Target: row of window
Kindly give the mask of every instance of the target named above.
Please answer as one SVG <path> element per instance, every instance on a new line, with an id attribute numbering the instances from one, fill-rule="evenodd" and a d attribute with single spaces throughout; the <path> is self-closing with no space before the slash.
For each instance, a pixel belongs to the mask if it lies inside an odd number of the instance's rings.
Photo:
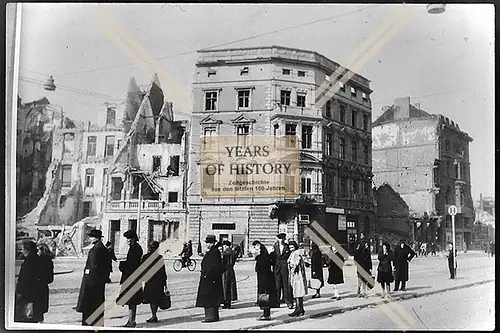
<path id="1" fill-rule="evenodd" d="M 104 156 L 107 157 L 113 157 L 115 148 L 115 137 L 113 136 L 106 136 L 105 139 Z M 89 136 L 87 140 L 87 156 L 90 157 L 95 157 L 97 153 L 97 136 Z M 120 149 L 122 140 L 118 140 L 117 143 L 116 149 Z"/>
<path id="2" fill-rule="evenodd" d="M 334 145 L 333 138 L 334 138 L 332 133 L 327 133 L 325 136 L 325 149 L 324 153 L 329 156 L 333 156 L 333 143 Z M 358 162 L 358 153 L 359 143 L 357 139 L 353 138 L 350 140 L 351 154 L 351 158 L 353 162 Z M 343 137 L 339 137 L 339 151 L 338 158 L 344 160 L 346 159 L 347 143 L 348 141 Z M 370 164 L 369 153 L 370 148 L 369 144 L 362 143 L 362 163 L 367 165 Z"/>
<path id="3" fill-rule="evenodd" d="M 458 142 L 453 142 L 453 152 L 459 154 L 463 155 L 465 154 L 465 150 L 462 144 Z M 450 141 L 449 139 L 445 139 L 445 150 L 446 152 L 450 152 Z"/>
<path id="4" fill-rule="evenodd" d="M 366 131 L 369 129 L 369 123 L 370 119 L 369 115 L 365 114 L 362 115 L 362 123 L 360 127 L 358 121 L 358 111 L 354 109 L 351 109 L 351 115 L 349 124 L 347 121 L 346 114 L 347 106 L 344 104 L 340 104 L 339 117 L 339 121 L 340 123 L 352 126 L 353 128 L 361 128 Z M 333 101 L 329 99 L 325 104 L 325 117 L 331 119 L 332 119 L 332 107 Z"/>
<path id="5" fill-rule="evenodd" d="M 365 181 L 358 179 L 350 179 L 341 175 L 338 179 L 338 189 L 340 198 L 348 198 L 350 193 L 352 198 L 358 199 L 362 198 L 366 199 L 370 197 L 371 189 L 371 184 L 369 181 Z M 334 191 L 335 187 L 334 186 L 336 177 L 332 174 L 326 174 L 324 186 L 325 186 L 325 193 L 335 196 Z"/>

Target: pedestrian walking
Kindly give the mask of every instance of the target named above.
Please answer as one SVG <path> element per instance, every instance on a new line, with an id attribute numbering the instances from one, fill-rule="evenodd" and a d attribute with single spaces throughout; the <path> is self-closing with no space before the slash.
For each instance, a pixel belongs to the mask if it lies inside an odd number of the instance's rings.
<path id="1" fill-rule="evenodd" d="M 39 275 L 39 283 L 40 316 L 40 322 L 44 322 L 44 314 L 48 312 L 49 306 L 49 289 L 48 285 L 52 283 L 54 279 L 54 263 L 53 265 L 54 254 L 50 250 L 47 244 L 41 243 L 37 245 L 39 260 L 39 267 L 38 271 Z"/>
<path id="2" fill-rule="evenodd" d="M 448 256 L 447 254 L 448 265 L 450 276 L 449 278 L 451 279 L 455 279 L 456 273 L 456 258 L 457 252 L 455 249 L 455 256 L 453 256 L 453 244 L 451 243 L 449 243 L 448 248 Z"/>
<path id="3" fill-rule="evenodd" d="M 101 240 L 102 236 L 101 230 L 93 229 L 88 234 L 92 247 L 90 248 L 85 266 L 77 304 L 76 311 L 82 313 L 82 326 L 104 326 L 104 314 L 105 286 L 109 273 L 110 258 L 107 250 Z"/>
<path id="4" fill-rule="evenodd" d="M 263 311 L 263 315 L 258 320 L 271 320 L 271 308 L 279 308 L 278 295 L 276 291 L 276 286 L 273 271 L 272 273 L 273 261 L 265 246 L 260 243 L 261 242 L 257 240 L 252 243 L 255 253 L 255 271 L 257 275 L 257 284 L 258 304 Z"/>
<path id="5" fill-rule="evenodd" d="M 134 230 L 128 230 L 123 234 L 127 241 L 129 248 L 126 259 L 125 261 L 121 261 L 119 265 L 119 269 L 122 273 L 120 281 L 120 293 L 115 303 L 123 306 L 127 305 L 129 310 L 128 320 L 123 327 L 136 327 L 136 320 L 137 306 L 143 302 L 143 298 L 142 281 L 140 276 L 144 269 L 141 270 L 138 275 L 133 278 L 131 276 L 140 268 L 143 254 L 142 248 L 138 242 L 138 236 Z"/>
<path id="6" fill-rule="evenodd" d="M 39 257 L 37 253 L 37 247 L 35 243 L 31 241 L 24 241 L 21 252 L 25 259 L 22 264 L 20 270 L 16 287 L 15 308 L 14 322 L 21 322 L 36 323 L 41 321 L 42 317 L 41 309 L 43 308 L 42 301 L 40 298 L 40 287 L 39 280 L 40 276 L 39 271 Z"/>
<path id="7" fill-rule="evenodd" d="M 490 241 L 489 246 L 489 252 L 491 257 L 494 257 L 495 253 L 495 243 L 492 241 Z"/>
<path id="8" fill-rule="evenodd" d="M 304 315 L 305 311 L 303 305 L 303 300 L 304 296 L 308 294 L 307 284 L 307 280 L 305 270 L 305 264 L 304 259 L 302 255 L 299 250 L 298 244 L 293 240 L 289 242 L 290 251 L 291 252 L 287 261 L 288 265 L 289 274 L 290 274 L 289 280 L 291 285 L 292 293 L 293 297 L 295 301 L 295 310 L 288 316 L 300 316 Z"/>
<path id="9" fill-rule="evenodd" d="M 334 295 L 331 299 L 341 300 L 340 294 L 337 286 L 344 283 L 343 268 L 345 261 L 345 259 L 335 247 L 330 246 L 330 250 L 328 264 L 328 270 L 329 274 L 328 278 L 327 283 L 332 285 L 334 290 Z"/>
<path id="10" fill-rule="evenodd" d="M 228 309 L 231 307 L 231 302 L 237 300 L 237 287 L 234 266 L 237 260 L 237 254 L 231 248 L 231 243 L 227 240 L 223 240 L 222 245 L 223 249 L 222 256 L 224 271 L 222 275 L 223 295 L 223 308 Z"/>
<path id="11" fill-rule="evenodd" d="M 147 272 L 151 269 L 156 270 L 151 272 L 153 274 L 149 280 L 145 280 L 143 292 L 143 304 L 150 304 L 151 313 L 151 317 L 145 321 L 148 323 L 154 323 L 158 322 L 157 312 L 160 304 L 162 303 L 165 296 L 165 289 L 167 285 L 167 276 L 163 256 L 158 253 L 159 242 L 153 240 L 148 246 L 148 252 L 142 258 L 143 265 L 152 255 L 153 260 L 152 261 L 145 270 Z M 161 265 L 158 263 L 161 262 Z"/>
<path id="12" fill-rule="evenodd" d="M 389 244 L 384 242 L 382 245 L 382 249 L 378 256 L 379 263 L 377 271 L 377 282 L 381 283 L 382 291 L 382 298 L 385 298 L 386 294 L 386 288 L 387 290 L 387 296 L 390 297 L 390 285 L 394 280 L 392 269 L 393 254 L 391 252 Z"/>
<path id="13" fill-rule="evenodd" d="M 276 236 L 277 240 L 273 247 L 272 257 L 275 264 L 274 269 L 277 296 L 280 303 L 285 302 L 289 308 L 289 309 L 293 309 L 293 301 L 292 292 L 290 286 L 288 265 L 287 261 L 290 255 L 289 245 L 285 243 L 286 233 L 281 233 Z"/>
<path id="14" fill-rule="evenodd" d="M 401 290 L 404 291 L 406 290 L 406 284 L 409 279 L 409 262 L 416 256 L 415 252 L 406 244 L 404 239 L 402 239 L 394 251 L 394 264 L 395 272 L 394 276 L 395 282 L 394 291 L 398 291 L 401 282 Z"/>
<path id="15" fill-rule="evenodd" d="M 431 253 L 433 256 L 436 255 L 436 245 L 433 241 L 431 244 Z"/>
<path id="16" fill-rule="evenodd" d="M 216 241 L 215 235 L 208 235 L 205 240 L 208 250 L 204 256 L 201 265 L 201 271 L 195 307 L 204 307 L 205 319 L 201 323 L 206 323 L 219 321 L 219 307 L 222 301 L 223 290 L 222 283 L 222 268 L 221 253 L 215 245 Z"/>
<path id="17" fill-rule="evenodd" d="M 371 255 L 369 245 L 367 242 L 362 241 L 358 246 L 354 254 L 354 259 L 357 270 L 357 282 L 358 280 L 357 295 L 359 297 L 367 297 L 367 286 L 369 282 L 364 275 L 369 275 L 371 278 L 372 262 Z"/>
<path id="18" fill-rule="evenodd" d="M 316 290 L 316 294 L 311 297 L 314 298 L 320 298 L 320 289 L 324 286 L 323 267 L 323 256 L 317 244 L 313 243 L 311 247 L 311 278 L 316 279 L 318 279 L 321 283 L 320 287 Z"/>

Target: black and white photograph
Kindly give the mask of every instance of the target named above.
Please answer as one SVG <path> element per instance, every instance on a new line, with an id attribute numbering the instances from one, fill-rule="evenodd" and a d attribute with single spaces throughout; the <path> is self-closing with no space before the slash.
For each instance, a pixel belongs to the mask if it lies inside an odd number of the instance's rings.
<path id="1" fill-rule="evenodd" d="M 495 330 L 495 5 L 491 3 L 59 3 L 6 3 L 5 218 L 4 325 L 7 330 L 157 330 L 161 331 L 194 330 L 334 330 L 487 330 Z"/>

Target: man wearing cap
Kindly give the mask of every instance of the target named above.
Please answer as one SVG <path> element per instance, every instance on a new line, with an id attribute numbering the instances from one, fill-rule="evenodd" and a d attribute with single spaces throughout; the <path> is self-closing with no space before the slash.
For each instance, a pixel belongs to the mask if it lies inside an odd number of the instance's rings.
<path id="1" fill-rule="evenodd" d="M 111 260 L 109 256 L 108 251 L 101 241 L 102 237 L 101 230 L 94 229 L 88 233 L 92 246 L 89 252 L 85 267 L 79 294 L 76 311 L 82 313 L 82 326 L 104 326 L 104 321 L 105 284 L 108 278 L 109 268 L 111 264 Z"/>
<path id="2" fill-rule="evenodd" d="M 205 319 L 201 321 L 204 323 L 219 321 L 219 316 L 218 309 L 223 300 L 222 295 L 223 295 L 222 278 L 222 265 L 221 254 L 215 245 L 216 241 L 215 235 L 207 235 L 205 242 L 208 250 L 203 257 L 201 264 L 201 269 L 200 280 L 198 288 L 196 303 L 195 307 L 203 307 L 205 311 Z"/>
<path id="3" fill-rule="evenodd" d="M 289 281 L 289 274 L 288 265 L 287 261 L 289 257 L 291 252 L 288 246 L 285 242 L 286 235 L 285 233 L 281 233 L 276 236 L 277 240 L 273 247 L 274 249 L 272 255 L 275 263 L 274 266 L 274 270 L 276 287 L 278 300 L 285 301 L 289 309 L 293 309 L 293 298 Z M 283 291 L 283 298 L 281 298 L 281 291 Z"/>
<path id="4" fill-rule="evenodd" d="M 398 291 L 400 283 L 401 281 L 401 290 L 404 291 L 406 290 L 406 282 L 408 281 L 409 273 L 409 263 L 413 258 L 417 254 L 406 244 L 404 239 L 401 239 L 399 244 L 396 248 L 394 252 L 394 259 L 395 275 L 394 273 L 395 284 L 394 291 Z"/>

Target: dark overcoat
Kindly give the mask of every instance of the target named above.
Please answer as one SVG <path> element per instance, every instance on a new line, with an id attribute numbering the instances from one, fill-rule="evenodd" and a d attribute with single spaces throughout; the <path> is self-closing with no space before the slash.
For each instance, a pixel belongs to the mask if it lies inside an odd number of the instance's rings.
<path id="1" fill-rule="evenodd" d="M 201 264 L 201 271 L 195 307 L 213 308 L 218 308 L 222 301 L 223 290 L 222 283 L 222 265 L 221 254 L 215 245 L 204 255 Z"/>
<path id="2" fill-rule="evenodd" d="M 370 275 L 371 274 L 372 266 L 372 262 L 370 250 L 362 247 L 360 246 L 356 251 L 354 254 L 354 260 L 357 265 L 357 276 L 365 283 L 367 283 L 366 279 L 360 274 L 361 270 L 367 271 L 365 272 Z"/>
<path id="3" fill-rule="evenodd" d="M 43 308 L 41 298 L 40 300 L 39 267 L 39 257 L 35 252 L 27 256 L 21 266 L 17 283 L 16 288 L 15 317 L 15 322 L 40 322 L 42 313 L 41 310 Z M 29 303 L 33 303 L 33 318 L 31 319 L 26 318 L 23 313 L 25 305 Z"/>
<path id="4" fill-rule="evenodd" d="M 285 274 L 282 276 L 288 276 L 288 264 L 287 262 L 291 252 L 289 248 L 288 244 L 285 244 L 283 248 L 283 253 L 281 253 L 279 244 L 280 243 L 276 242 L 273 247 L 273 252 L 271 256 L 274 262 L 274 274 L 276 275 L 280 275 L 282 271 Z"/>
<path id="5" fill-rule="evenodd" d="M 345 261 L 344 257 L 337 251 L 333 255 L 337 257 L 342 263 L 342 267 L 338 265 L 335 261 L 330 258 L 329 257 L 328 265 L 328 269 L 329 275 L 327 280 L 328 284 L 333 284 L 335 285 L 344 283 L 343 268 L 343 264 Z"/>
<path id="6" fill-rule="evenodd" d="M 78 299 L 76 311 L 82 313 L 91 315 L 96 309 L 104 303 L 105 299 L 105 284 L 107 280 L 109 271 L 109 256 L 108 251 L 102 243 L 101 241 L 97 241 L 89 251 L 85 266 Z"/>
<path id="7" fill-rule="evenodd" d="M 142 278 L 142 274 L 137 274 L 137 277 L 133 280 L 127 281 L 128 278 L 140 267 L 143 253 L 142 247 L 136 242 L 130 246 L 128 251 L 127 256 L 125 261 L 120 262 L 119 268 L 122 273 L 120 281 L 121 286 L 120 293 L 117 299 L 116 303 L 119 305 L 135 305 L 143 303 Z M 126 294 L 133 288 L 135 289 L 139 288 L 127 301 L 125 298 Z"/>
<path id="8" fill-rule="evenodd" d="M 54 279 L 54 267 L 52 259 L 48 255 L 43 255 L 39 257 L 39 280 L 40 286 L 39 284 L 40 302 L 40 312 L 43 314 L 48 312 L 49 304 L 49 289 L 48 285 L 52 283 Z"/>
<path id="9" fill-rule="evenodd" d="M 392 267 L 393 255 L 391 251 L 389 251 L 388 254 L 383 254 L 381 251 L 378 256 L 379 263 L 377 271 L 377 281 L 382 283 L 390 283 L 394 281 L 394 279 L 392 271 Z"/>
<path id="10" fill-rule="evenodd" d="M 265 251 L 261 250 L 260 254 L 256 256 L 255 270 L 257 274 L 257 291 L 258 295 L 263 294 L 268 294 L 270 302 L 271 307 L 278 308 L 279 304 L 277 295 L 276 286 L 274 279 L 274 274 L 272 271 L 273 264 L 272 259 L 269 254 Z"/>
<path id="11" fill-rule="evenodd" d="M 146 262 L 146 261 L 150 256 L 154 256 L 154 260 L 152 262 L 145 270 L 146 272 L 153 268 L 159 266 L 159 261 L 161 261 L 163 265 L 155 272 L 149 280 L 145 281 L 143 292 L 143 303 L 160 304 L 163 298 L 167 277 L 163 256 L 159 255 L 157 251 L 153 251 L 148 253 L 143 256 L 142 263 Z"/>
<path id="12" fill-rule="evenodd" d="M 318 249 L 313 249 L 311 252 L 311 277 L 317 279 L 321 281 L 321 284 L 322 288 L 324 284 L 323 269 L 323 259 L 322 261 L 323 256 L 320 250 Z"/>
<path id="13" fill-rule="evenodd" d="M 222 275 L 223 295 L 223 302 L 228 302 L 237 300 L 237 289 L 236 278 L 234 268 L 236 262 L 237 256 L 234 250 L 228 249 L 222 252 L 223 266 L 225 269 Z"/>
<path id="14" fill-rule="evenodd" d="M 395 275 L 394 277 L 396 281 L 408 281 L 409 275 L 409 263 L 413 258 L 416 254 L 409 246 L 405 244 L 402 249 L 398 244 L 394 251 L 394 261 Z"/>

